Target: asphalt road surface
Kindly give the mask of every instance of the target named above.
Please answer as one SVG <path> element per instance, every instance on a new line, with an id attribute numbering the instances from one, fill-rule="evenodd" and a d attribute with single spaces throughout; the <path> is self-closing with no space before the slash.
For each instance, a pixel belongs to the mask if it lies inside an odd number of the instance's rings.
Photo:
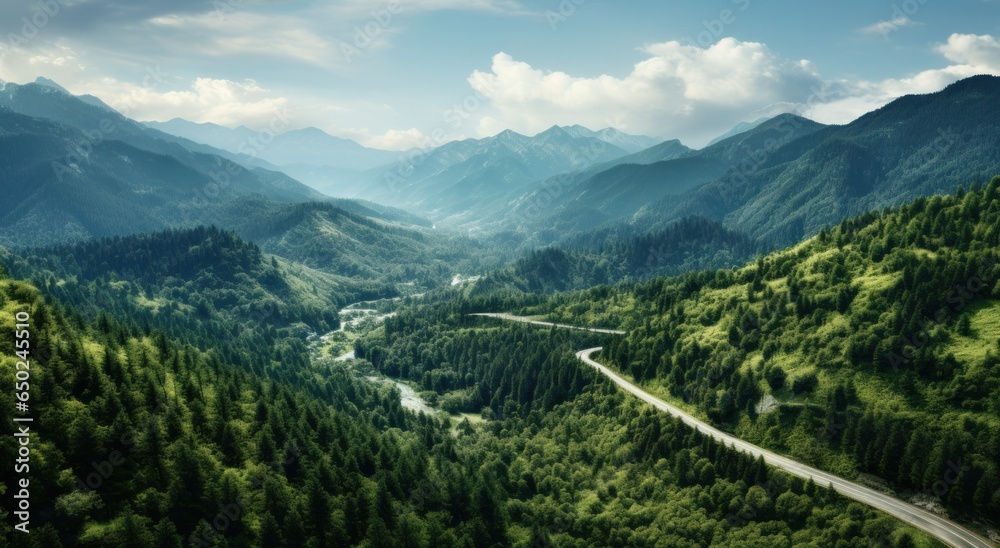
<path id="1" fill-rule="evenodd" d="M 601 347 L 577 351 L 576 356 L 585 363 L 593 367 L 630 393 L 660 410 L 680 419 L 686 424 L 722 443 L 755 457 L 762 456 L 766 463 L 806 479 L 812 478 L 816 484 L 834 488 L 838 493 L 894 516 L 904 522 L 924 531 L 950 546 L 963 547 L 992 548 L 996 546 L 988 540 L 958 524 L 938 515 L 890 496 L 767 450 L 725 433 L 648 393 L 592 359 L 590 355 L 600 351 Z M 544 326 L 579 330 L 610 334 L 625 334 L 624 331 L 573 326 L 533 320 L 508 314 L 485 313 L 472 315 Z"/>
<path id="2" fill-rule="evenodd" d="M 624 335 L 625 331 L 606 329 L 581 327 L 534 320 L 524 317 L 500 313 L 477 313 L 469 315 L 474 316 L 487 317 L 510 321 L 542 326 L 585 331 L 608 334 Z"/>
<path id="3" fill-rule="evenodd" d="M 960 525 L 933 513 L 890 496 L 846 480 L 839 477 L 766 450 L 723 432 L 701 421 L 679 409 L 649 394 L 589 357 L 602 348 L 598 347 L 577 352 L 577 357 L 611 379 L 617 384 L 640 399 L 673 416 L 680 418 L 684 423 L 725 444 L 755 457 L 762 455 L 766 463 L 806 479 L 811 478 L 819 485 L 831 485 L 838 493 L 890 514 L 911 525 L 927 532 L 950 546 L 959 547 L 993 547 L 992 543 Z"/>

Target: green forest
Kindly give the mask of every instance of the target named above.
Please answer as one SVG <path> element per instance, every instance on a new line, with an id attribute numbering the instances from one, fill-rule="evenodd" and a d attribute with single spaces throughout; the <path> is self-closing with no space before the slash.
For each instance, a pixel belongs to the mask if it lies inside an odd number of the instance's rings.
<path id="1" fill-rule="evenodd" d="M 906 205 L 849 219 L 792 248 L 763 257 L 741 268 L 691 273 L 620 288 L 600 287 L 539 302 L 525 302 L 523 314 L 543 314 L 554 320 L 626 328 L 629 336 L 609 340 L 602 358 L 654 392 L 675 401 L 741 437 L 849 478 L 862 475 L 903 495 L 921 493 L 938 497 L 948 510 L 974 520 L 996 523 L 1000 506 L 1000 177 L 986 186 L 918 200 Z M 767 396 L 775 401 L 765 410 L 758 405 Z"/>
<path id="2" fill-rule="evenodd" d="M 30 313 L 32 335 L 31 415 L 35 417 L 31 464 L 34 546 L 614 546 L 699 545 L 930 546 L 936 541 L 827 488 L 777 471 L 625 396 L 573 357 L 578 349 L 604 345 L 602 358 L 644 386 L 746 439 L 834 472 L 905 495 L 925 493 L 968 522 L 993 523 L 999 509 L 1000 295 L 1000 184 L 1000 177 L 989 185 L 850 219 L 798 245 L 737 267 L 572 292 L 547 295 L 523 284 L 533 258 L 480 283 L 433 290 L 421 298 L 378 305 L 396 313 L 357 339 L 353 362 L 309 358 L 309 339 L 341 326 L 336 311 L 349 300 L 392 296 L 393 286 L 358 287 L 349 279 L 270 256 L 234 233 L 208 227 L 5 252 L 0 329 L 12 332 L 17 311 Z M 496 309 L 629 331 L 625 337 L 495 323 L 467 315 Z M 407 382 L 442 411 L 430 416 L 403 408 L 398 388 L 365 380 L 370 371 Z M 13 384 L 17 359 L 12 339 L 3 340 L 2 376 Z M 0 420 L 13 420 L 13 394 L 0 394 Z M 17 442 L 9 436 L 0 442 L 5 459 L 14 459 Z M 10 537 L 13 507 L 7 502 L 3 535 Z"/>
<path id="3" fill-rule="evenodd" d="M 788 249 L 771 252 L 775 239 L 755 239 L 707 217 L 689 216 L 649 230 L 624 222 L 570 234 L 556 246 L 527 251 L 513 232 L 478 239 L 426 226 L 402 212 L 356 202 L 277 203 L 250 193 L 215 205 L 218 226 L 187 226 L 93 239 L 9 240 L 35 247 L 0 248 L 0 333 L 30 331 L 28 355 L 15 337 L 0 336 L 0 381 L 13 387 L 30 368 L 30 413 L 15 410 L 15 391 L 0 392 L 0 421 L 31 414 L 31 535 L 15 535 L 12 484 L 5 484 L 0 535 L 27 546 L 389 546 L 530 547 L 563 546 L 938 546 L 932 537 L 829 488 L 779 471 L 640 403 L 574 357 L 581 348 L 604 347 L 597 358 L 654 394 L 743 439 L 948 516 L 979 532 L 998 526 L 1000 502 L 1000 176 L 990 182 L 845 219 Z M 469 315 L 481 312 L 506 312 L 573 325 L 622 329 L 624 336 L 508 324 Z M 17 437 L 0 438 L 0 458 L 13 462 L 19 450 Z M 407 406 L 409 390 L 433 411 L 417 413 Z"/>
<path id="4" fill-rule="evenodd" d="M 28 283 L 5 278 L 0 285 L 5 330 L 18 310 L 31 313 L 35 359 L 31 388 L 35 433 L 32 462 L 34 519 L 30 546 L 336 546 L 653 545 L 669 538 L 675 545 L 746 545 L 749 541 L 853 546 L 862 539 L 878 539 L 891 546 L 926 544 L 927 538 L 811 482 L 788 478 L 628 399 L 576 363 L 570 351 L 586 341 L 578 335 L 519 327 L 470 327 L 460 320 L 427 326 L 423 310 L 404 315 L 364 343 L 380 368 L 422 336 L 452 340 L 442 362 L 430 354 L 426 372 L 455 373 L 466 369 L 463 357 L 490 355 L 492 380 L 479 384 L 471 393 L 490 402 L 491 420 L 476 426 L 404 411 L 394 390 L 357 379 L 347 367 L 288 361 L 277 349 L 268 359 L 282 366 L 283 375 L 266 375 L 169 337 L 159 328 L 137 328 L 104 315 L 95 322 L 48 299 Z M 3 375 L 12 381 L 15 348 L 4 341 Z M 2 420 L 11 421 L 12 398 L 4 394 Z M 14 442 L 3 439 L 3 457 L 13 459 Z M 10 516 L 4 517 L 5 537 L 10 538 Z M 440 304 L 438 314 L 448 316 L 450 307 Z"/>
<path id="5" fill-rule="evenodd" d="M 478 286 L 440 289 L 400 304 L 391 317 L 356 340 L 354 361 L 310 360 L 307 343 L 313 333 L 336 329 L 340 278 L 278 260 L 232 233 L 212 228 L 178 230 L 7 254 L 1 294 L 2 330 L 13 331 L 16 312 L 30 313 L 33 355 L 31 414 L 35 417 L 32 462 L 33 546 L 592 546 L 716 545 L 933 546 L 931 538 L 821 485 L 779 472 L 629 398 L 573 357 L 576 350 L 603 344 L 605 359 L 638 382 L 743 437 L 851 478 L 863 473 L 902 493 L 929 489 L 962 518 L 989 521 L 997 506 L 997 395 L 996 273 L 1000 178 L 985 188 L 939 196 L 845 222 L 796 247 L 761 258 L 746 266 L 549 296 Z M 626 337 L 503 324 L 468 316 L 480 310 L 505 310 L 628 329 Z M 371 369 L 411 385 L 443 411 L 430 416 L 403 408 L 397 388 L 364 380 Z M 17 359 L 12 340 L 1 346 L 3 375 L 12 383 Z M 958 282 L 973 279 L 960 309 L 942 316 Z M 13 419 L 13 397 L 2 394 L 3 421 Z M 956 478 L 937 493 L 938 483 L 957 462 Z M 775 409 L 759 410 L 758 404 L 768 393 L 778 401 Z M 3 457 L 13 459 L 16 441 L 2 440 Z M 926 342 L 904 338 L 910 328 L 926 331 Z M 275 303 L 263 322 L 254 303 Z M 9 504 L 3 534 L 12 533 Z"/>
<path id="6" fill-rule="evenodd" d="M 0 439 L 0 547 L 445 548 L 649 547 L 984 548 L 1000 544 L 1000 175 L 1000 35 L 984 27 L 998 1 L 969 2 L 958 16 L 938 17 L 942 3 L 880 23 L 831 5 L 824 27 L 753 23 L 795 20 L 798 9 L 735 0 L 715 18 L 666 2 L 561 2 L 558 13 L 518 0 L 407 3 L 407 11 L 358 9 L 362 2 L 147 2 L 39 0 L 0 8 L 18 27 L 0 53 L 0 419 L 9 429 Z M 332 37 L 353 26 L 356 49 Z M 433 62 L 450 58 L 450 68 L 424 79 Z M 674 40 L 693 30 L 699 44 Z M 511 50 L 510 36 L 532 38 Z"/>

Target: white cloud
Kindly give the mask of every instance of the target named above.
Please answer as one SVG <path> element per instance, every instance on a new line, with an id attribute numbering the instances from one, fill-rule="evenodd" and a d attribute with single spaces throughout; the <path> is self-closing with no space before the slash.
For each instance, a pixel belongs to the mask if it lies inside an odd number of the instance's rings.
<path id="1" fill-rule="evenodd" d="M 40 70 L 47 70 L 48 67 L 71 67 L 75 66 L 81 69 L 84 67 L 78 63 L 76 56 L 66 47 L 64 52 L 53 54 L 45 54 L 35 55 L 28 58 L 28 62 L 31 66 L 36 67 Z"/>
<path id="2" fill-rule="evenodd" d="M 494 55 L 490 72 L 476 71 L 469 77 L 470 86 L 489 100 L 492 111 L 479 116 L 477 129 L 480 135 L 491 135 L 506 127 L 529 135 L 555 124 L 579 123 L 589 127 L 615 126 L 623 130 L 662 137 L 678 137 L 697 147 L 742 120 L 794 111 L 823 123 L 847 123 L 905 94 L 936 92 L 961 79 L 980 74 L 1000 74 L 1000 42 L 991 36 L 954 34 L 934 50 L 956 64 L 877 82 L 822 79 L 809 60 L 787 61 L 761 44 L 726 38 L 706 48 L 669 42 L 643 47 L 649 58 L 636 64 L 624 78 L 603 75 L 591 78 L 573 76 L 561 71 L 544 71 L 503 53 Z"/>
<path id="3" fill-rule="evenodd" d="M 179 116 L 193 122 L 211 122 L 227 126 L 245 125 L 253 129 L 261 129 L 277 125 L 287 130 L 291 120 L 287 98 L 274 96 L 251 79 L 241 83 L 221 79 L 197 78 L 188 89 L 176 90 L 163 89 L 164 84 L 152 78 L 141 84 L 127 83 L 107 78 L 93 84 L 78 86 L 80 92 L 96 95 L 110 105 L 133 119 L 165 121 Z"/>
<path id="4" fill-rule="evenodd" d="M 379 135 L 368 129 L 345 128 L 337 123 L 349 115 L 361 112 L 383 115 L 394 112 L 388 104 L 365 101 L 353 101 L 343 104 L 332 102 L 327 98 L 290 98 L 266 89 L 254 80 L 234 81 L 226 79 L 202 77 L 186 81 L 166 73 L 158 65 L 137 70 L 129 80 L 106 77 L 94 79 L 75 50 L 65 45 L 39 45 L 30 52 L 10 48 L 0 42 L 0 80 L 22 83 L 34 81 L 38 76 L 49 77 L 75 94 L 92 94 L 130 118 L 147 121 L 165 121 L 177 117 L 196 122 L 210 122 L 231 127 L 243 125 L 256 130 L 268 128 L 278 133 L 288 130 L 314 125 L 323 127 L 329 133 L 387 150 L 407 150 L 414 147 L 440 145 L 416 129 L 391 130 Z M 296 113 L 310 113 L 309 117 L 299 117 Z"/>
<path id="5" fill-rule="evenodd" d="M 951 61 L 965 65 L 985 67 L 996 69 L 1000 68 L 1000 41 L 990 35 L 979 36 L 970 34 L 956 34 L 951 35 L 946 43 L 937 47 L 936 50 Z"/>
<path id="6" fill-rule="evenodd" d="M 151 36 L 175 54 L 183 52 L 214 57 L 251 56 L 282 59 L 320 66 L 330 66 L 340 59 L 338 43 L 326 39 L 311 29 L 309 19 L 296 16 L 263 14 L 246 11 L 238 11 L 222 15 L 212 12 L 194 15 L 170 15 L 153 18 L 148 22 L 152 26 Z"/>
<path id="7" fill-rule="evenodd" d="M 580 124 L 590 127 L 615 125 L 624 130 L 655 135 L 685 135 L 702 142 L 730 128 L 734 118 L 775 103 L 802 101 L 820 81 L 811 64 L 805 61 L 786 61 L 761 44 L 725 38 L 706 48 L 683 45 L 675 41 L 647 46 L 643 50 L 650 57 L 635 65 L 630 74 L 622 78 L 606 75 L 591 78 L 575 77 L 564 72 L 539 70 L 504 53 L 494 56 L 490 72 L 475 71 L 469 79 L 470 86 L 488 99 L 499 113 L 502 124 L 487 119 L 481 122 L 480 131 L 489 132 L 501 125 L 530 135 L 554 124 Z"/>
<path id="8" fill-rule="evenodd" d="M 936 51 L 952 62 L 959 63 L 938 69 L 925 70 L 908 77 L 887 79 L 880 82 L 866 82 L 842 83 L 841 87 L 845 92 L 842 97 L 815 102 L 799 109 L 803 115 L 824 123 L 846 123 L 903 95 L 933 93 L 959 80 L 981 74 L 1000 75 L 1000 42 L 990 35 L 981 36 L 955 33 L 951 35 L 946 43 L 935 47 Z"/>
<path id="9" fill-rule="evenodd" d="M 154 18 L 149 21 L 158 37 L 175 52 L 186 49 L 201 55 L 220 57 L 243 56 L 258 56 L 283 59 L 329 68 L 341 67 L 363 53 L 391 48 L 393 38 L 403 30 L 400 19 L 422 12 L 449 10 L 476 11 L 509 15 L 527 13 L 519 2 L 504 0 L 396 0 L 374 4 L 369 0 L 343 0 L 339 2 L 309 6 L 283 14 L 263 13 L 240 8 L 189 15 L 167 15 Z"/>
<path id="10" fill-rule="evenodd" d="M 41 45 L 29 52 L 24 50 L 12 49 L 5 44 L 0 43 L 0 78 L 10 81 L 23 83 L 32 81 L 39 76 L 46 76 L 57 81 L 75 79 L 81 76 L 86 68 L 76 51 L 65 44 Z"/>
<path id="11" fill-rule="evenodd" d="M 280 14 L 255 11 L 248 5 L 191 14 L 173 14 L 157 16 L 148 21 L 152 38 L 159 41 L 165 50 L 217 57 L 254 56 L 282 59 L 314 65 L 328 69 L 342 67 L 364 53 L 390 48 L 394 37 L 404 29 L 400 19 L 422 12 L 450 10 L 475 11 L 509 15 L 529 13 L 518 2 L 507 0 L 396 0 L 374 4 L 369 0 L 342 0 L 326 4 L 307 5 L 299 9 Z"/>
<path id="12" fill-rule="evenodd" d="M 367 139 L 362 144 L 369 147 L 386 150 L 400 151 L 427 146 L 429 141 L 428 137 L 423 134 L 419 129 L 413 128 L 406 130 L 390 130 L 384 134 Z"/>
<path id="13" fill-rule="evenodd" d="M 38 45 L 30 51 L 9 48 L 0 43 L 0 79 L 23 83 L 34 81 L 39 76 L 50 78 L 75 94 L 92 94 L 131 118 L 141 120 L 167 120 L 178 116 L 196 122 L 211 122 L 233 126 L 243 124 L 256 129 L 268 127 L 279 114 L 288 117 L 289 100 L 264 89 L 253 80 L 241 82 L 204 77 L 191 80 L 187 88 L 177 88 L 178 80 L 165 73 L 158 65 L 136 70 L 132 79 L 126 80 L 109 77 L 94 79 L 80 57 L 85 57 L 66 45 Z"/>
<path id="14" fill-rule="evenodd" d="M 519 15 L 529 13 L 528 9 L 520 2 L 512 0 L 398 0 L 391 2 L 374 3 L 369 0 L 346 0 L 330 4 L 330 8 L 342 14 L 352 14 L 356 17 L 368 17 L 372 12 L 387 11 L 391 4 L 396 4 L 393 10 L 398 13 L 441 11 L 447 10 L 466 11 L 479 11 L 498 14 Z"/>
<path id="15" fill-rule="evenodd" d="M 916 26 L 920 24 L 904 15 L 898 15 L 892 19 L 879 22 L 860 29 L 861 33 L 865 34 L 880 35 L 887 38 L 891 32 L 904 28 Z"/>
<path id="16" fill-rule="evenodd" d="M 535 15 L 516 0 L 312 0 L 292 3 L 282 0 L 207 1 L 179 0 L 168 6 L 138 4 L 125 9 L 113 0 L 71 0 L 86 9 L 90 17 L 63 16 L 53 19 L 42 38 L 31 40 L 19 48 L 7 47 L 7 40 L 0 41 L 0 79 L 23 83 L 45 75 L 76 94 L 92 93 L 133 118 L 150 120 L 177 117 L 226 125 L 267 126 L 279 110 L 290 107 L 303 115 L 291 127 L 322 126 L 332 133 L 402 148 L 419 136 L 407 129 L 385 132 L 391 108 L 363 102 L 352 88 L 348 98 L 314 82 L 328 80 L 328 73 L 344 72 L 349 77 L 364 67 L 349 67 L 342 45 L 354 45 L 360 28 L 365 35 L 364 55 L 387 48 L 415 16 L 434 11 L 464 11 L 506 16 Z M 291 68 L 308 74 L 311 88 L 287 82 L 284 74 L 270 78 Z M 146 65 L 163 66 L 164 71 L 175 74 L 162 81 L 149 82 Z M 256 76 L 281 92 L 270 92 L 243 77 Z M 21 13 L 1 2 L 5 14 Z M 353 129 L 375 123 L 374 131 Z M 70 0 L 59 0 L 66 7 Z"/>

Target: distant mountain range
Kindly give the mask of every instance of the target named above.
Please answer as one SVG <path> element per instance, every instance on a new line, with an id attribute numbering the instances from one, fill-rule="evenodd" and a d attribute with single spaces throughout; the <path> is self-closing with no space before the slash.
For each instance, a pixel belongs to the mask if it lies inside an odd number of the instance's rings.
<path id="1" fill-rule="evenodd" d="M 759 118 L 751 122 L 741 122 L 725 133 L 711 140 L 707 146 L 710 146 L 715 144 L 730 137 L 732 137 L 751 130 L 770 119 L 764 116 L 763 118 Z"/>
<path id="2" fill-rule="evenodd" d="M 316 128 L 293 130 L 273 137 L 245 127 L 230 128 L 209 123 L 196 123 L 180 119 L 166 122 L 145 122 L 146 126 L 234 153 L 249 154 L 273 164 L 289 175 L 329 195 L 363 198 L 410 208 L 427 213 L 449 200 L 446 195 L 438 199 L 434 195 L 460 183 L 478 188 L 481 169 L 491 180 L 497 171 L 507 170 L 509 177 L 503 182 L 516 184 L 567 169 L 576 169 L 594 162 L 641 151 L 658 143 L 657 139 L 624 133 L 612 128 L 594 131 L 579 125 L 552 128 L 532 138 L 508 131 L 489 138 L 448 143 L 434 150 L 385 151 L 365 147 L 354 141 L 332 136 Z M 409 169 L 418 163 L 427 165 L 411 176 Z M 463 204 L 446 206 L 449 213 L 460 211 Z M 490 191 L 488 184 L 479 190 Z M 577 160 L 566 160 L 570 156 L 576 156 Z"/>
<path id="3" fill-rule="evenodd" d="M 761 146 L 748 163 L 729 168 L 724 175 L 682 196 L 652 201 L 635 214 L 632 222 L 641 227 L 656 227 L 693 214 L 722 221 L 725 226 L 778 245 L 791 244 L 845 218 L 933 194 L 953 192 L 956 186 L 988 182 L 1000 169 L 1000 77 L 978 76 L 960 81 L 935 94 L 905 96 L 846 125 L 819 128 L 782 146 Z M 741 135 L 753 138 L 771 123 L 766 123 Z"/>
<path id="4" fill-rule="evenodd" d="M 936 193 L 953 191 L 955 186 L 988 180 L 1000 170 L 1000 77 L 978 76 L 955 83 L 939 93 L 903 97 L 844 126 L 825 126 L 792 114 L 783 114 L 753 126 L 736 127 L 730 136 L 698 151 L 684 150 L 679 143 L 670 142 L 573 173 L 535 181 L 462 215 L 457 225 L 489 233 L 516 231 L 540 246 L 567 240 L 589 230 L 627 225 L 633 235 L 661 229 L 692 215 L 719 222 L 727 227 L 774 246 L 792 243 L 846 217 Z"/>
<path id="5" fill-rule="evenodd" d="M 718 178 L 768 147 L 774 149 L 819 129 L 823 125 L 792 115 L 781 115 L 753 129 L 697 151 L 689 149 L 676 140 L 665 142 L 645 150 L 569 174 L 563 174 L 533 183 L 509 193 L 465 219 L 479 219 L 476 228 L 486 231 L 524 231 L 538 244 L 545 245 L 564 240 L 570 235 L 625 221 L 647 205 L 661 199 L 672 200 Z"/>
<path id="6" fill-rule="evenodd" d="M 431 150 L 410 151 L 405 158 L 362 171 L 307 163 L 349 157 L 353 168 L 369 166 L 398 153 L 379 152 L 311 128 L 284 134 L 259 155 L 241 152 L 239 139 L 253 138 L 251 130 L 175 121 L 158 126 L 231 148 L 226 150 L 131 121 L 93 97 L 75 97 L 48 79 L 25 85 L 0 84 L 0 174 L 7 195 L 0 205 L 0 245 L 37 245 L 203 224 L 233 228 L 270 251 L 294 257 L 310 256 L 319 266 L 331 257 L 321 246 L 347 250 L 324 267 L 343 275 L 369 275 L 394 259 L 435 257 L 442 239 L 419 232 L 434 226 L 472 231 L 504 249 L 560 245 L 579 253 L 648 234 L 697 235 L 702 249 L 722 233 L 741 253 L 795 242 L 849 216 L 940 192 L 1000 173 L 1000 77 L 981 76 L 963 80 L 936 94 L 903 97 L 844 126 L 827 126 L 790 114 L 739 126 L 713 144 L 695 151 L 674 140 L 662 142 L 617 131 L 555 126 L 532 137 L 508 131 L 487 138 L 456 141 Z M 353 194 L 366 200 L 333 200 L 284 173 L 272 162 L 297 162 L 298 168 L 353 173 Z M 675 231 L 675 223 L 693 216 L 700 224 Z M 368 245 L 383 245 L 396 250 L 389 258 Z M 311 230 L 325 235 L 322 241 L 303 237 Z M 405 268 L 394 267 L 394 279 L 406 279 Z M 414 227 L 415 233 L 392 232 L 399 227 Z"/>
<path id="7" fill-rule="evenodd" d="M 243 157 L 138 124 L 97 101 L 73 96 L 56 84 L 44 81 L 25 85 L 5 84 L 0 89 L 0 185 L 6 194 L 0 204 L 0 246 L 33 247 L 211 224 L 238 232 L 244 238 L 260 244 L 265 251 L 355 282 L 350 287 L 383 291 L 387 284 L 416 283 L 418 287 L 436 286 L 450 279 L 455 270 L 476 271 L 499 264 L 500 254 L 477 251 L 482 244 L 434 231 L 430 222 L 412 213 L 367 201 L 330 198 L 280 172 L 253 166 Z M 489 257 L 484 266 L 469 257 Z"/>
<path id="8" fill-rule="evenodd" d="M 342 168 L 360 171 L 388 163 L 396 158 L 400 153 L 367 148 L 352 140 L 335 137 L 313 127 L 285 132 L 272 137 L 270 132 L 255 131 L 245 126 L 231 128 L 211 123 L 196 123 L 177 118 L 166 122 L 142 122 L 146 126 L 235 153 L 251 153 L 278 166 L 284 166 L 300 164 L 337 166 Z"/>
<path id="9" fill-rule="evenodd" d="M 598 131 L 594 131 L 579 125 L 574 125 L 570 126 L 561 126 L 561 129 L 573 137 L 578 138 L 595 138 L 622 149 L 629 153 L 633 153 L 641 151 L 658 144 L 660 140 L 650 137 L 639 135 L 630 135 L 613 128 L 606 128 Z"/>
<path id="10" fill-rule="evenodd" d="M 245 166 L 232 159 L 212 154 L 213 149 L 196 143 L 183 141 L 144 127 L 93 100 L 78 99 L 48 82 L 22 85 L 7 83 L 0 92 L 0 162 L 4 167 L 2 177 L 6 195 L 0 207 L 0 244 L 43 244 L 99 236 L 125 234 L 210 222 L 212 206 L 243 195 L 257 195 L 279 202 L 291 203 L 326 199 L 324 195 L 279 172 Z"/>
<path id="11" fill-rule="evenodd" d="M 132 233 L 172 226 L 211 221 L 219 207 L 242 196 L 255 196 L 274 203 L 330 201 L 328 197 L 278 171 L 249 167 L 237 162 L 241 157 L 137 124 L 92 97 L 75 97 L 53 82 L 41 79 L 28 85 L 6 83 L 0 90 L 0 154 L 4 167 L 2 177 L 7 195 L 0 209 L 0 240 L 7 243 L 56 242 L 87 237 Z M 429 226 L 429 222 L 408 213 L 371 203 L 335 199 L 337 206 L 354 213 L 402 223 Z M 50 227 L 45 231 L 27 229 L 34 221 Z"/>
<path id="12" fill-rule="evenodd" d="M 131 145 L 156 153 L 179 155 L 198 153 L 222 157 L 251 169 L 262 168 L 272 171 L 277 171 L 275 166 L 257 158 L 233 153 L 146 127 L 122 115 L 97 98 L 89 95 L 74 96 L 53 81 L 39 77 L 35 82 L 24 85 L 9 83 L 0 83 L 0 107 L 28 116 L 45 119 L 84 132 L 87 139 L 91 141 L 115 140 L 126 141 Z"/>
<path id="13" fill-rule="evenodd" d="M 617 142 L 634 150 L 643 139 L 611 130 L 593 132 L 577 126 L 569 128 L 554 126 L 532 137 L 508 130 L 492 137 L 453 142 L 393 164 L 367 172 L 368 184 L 360 195 L 374 201 L 412 209 L 437 220 L 447 221 L 451 217 L 483 212 L 497 199 L 516 189 L 561 173 L 571 172 L 626 156 L 629 151 L 613 143 Z"/>
<path id="14" fill-rule="evenodd" d="M 251 155 L 279 167 L 284 172 L 329 195 L 344 197 L 354 196 L 358 191 L 354 183 L 361 172 L 398 160 L 405 153 L 367 148 L 352 140 L 333 136 L 315 127 L 293 130 L 276 135 L 269 132 L 256 131 L 244 126 L 232 128 L 210 123 L 198 123 L 176 118 L 167 122 L 143 122 L 146 126 L 174 135 L 212 146 L 233 153 Z"/>

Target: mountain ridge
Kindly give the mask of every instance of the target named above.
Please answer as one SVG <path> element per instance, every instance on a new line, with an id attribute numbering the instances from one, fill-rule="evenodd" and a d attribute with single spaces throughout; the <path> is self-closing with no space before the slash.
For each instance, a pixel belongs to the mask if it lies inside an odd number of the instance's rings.
<path id="1" fill-rule="evenodd" d="M 573 170 L 626 155 L 627 151 L 594 137 L 574 137 L 560 126 L 555 126 L 530 138 L 508 129 L 491 137 L 450 142 L 437 148 L 414 155 L 409 159 L 367 172 L 368 185 L 358 196 L 378 202 L 401 206 L 408 203 L 423 214 L 430 214 L 439 219 L 474 210 L 477 204 L 487 202 L 516 188 L 559 173 Z"/>
<path id="2" fill-rule="evenodd" d="M 776 149 L 825 126 L 792 114 L 784 114 L 775 117 L 746 132 L 728 138 L 700 150 L 687 149 L 677 141 L 667 141 L 644 151 L 599 166 L 603 171 L 586 171 L 577 175 L 541 182 L 519 195 L 511 197 L 498 217 L 502 227 L 506 219 L 508 229 L 512 229 L 509 219 L 530 220 L 532 230 L 545 230 L 554 234 L 591 230 L 604 224 L 624 221 L 658 200 L 675 200 L 701 185 L 709 183 L 746 163 L 761 150 Z M 632 157 L 639 161 L 654 159 L 665 150 L 672 151 L 663 159 L 648 163 L 627 163 Z M 552 205 L 544 208 L 537 207 L 549 195 Z M 675 222 L 686 215 L 679 215 L 669 219 Z M 555 241 L 550 238 L 545 243 Z"/>
<path id="3" fill-rule="evenodd" d="M 636 222 L 650 227 L 677 216 L 696 214 L 723 221 L 726 226 L 759 238 L 787 244 L 852 215 L 952 189 L 957 185 L 986 180 L 1000 169 L 1000 160 L 991 152 L 1000 148 L 1000 112 L 995 106 L 1000 94 L 1000 77 L 980 76 L 960 81 L 937 93 L 905 96 L 846 125 L 828 127 L 761 155 L 761 160 L 742 172 L 731 172 L 671 204 L 657 201 L 638 214 Z"/>
<path id="4" fill-rule="evenodd" d="M 331 135 L 318 128 L 310 127 L 289 130 L 276 133 L 268 129 L 258 131 L 242 126 L 231 128 L 209 122 L 199 123 L 177 118 L 164 122 L 141 122 L 146 126 L 235 153 L 251 152 L 262 159 L 280 167 L 295 165 L 318 167 L 330 167 L 359 172 L 389 163 L 401 153 L 366 147 L 352 140 Z"/>

